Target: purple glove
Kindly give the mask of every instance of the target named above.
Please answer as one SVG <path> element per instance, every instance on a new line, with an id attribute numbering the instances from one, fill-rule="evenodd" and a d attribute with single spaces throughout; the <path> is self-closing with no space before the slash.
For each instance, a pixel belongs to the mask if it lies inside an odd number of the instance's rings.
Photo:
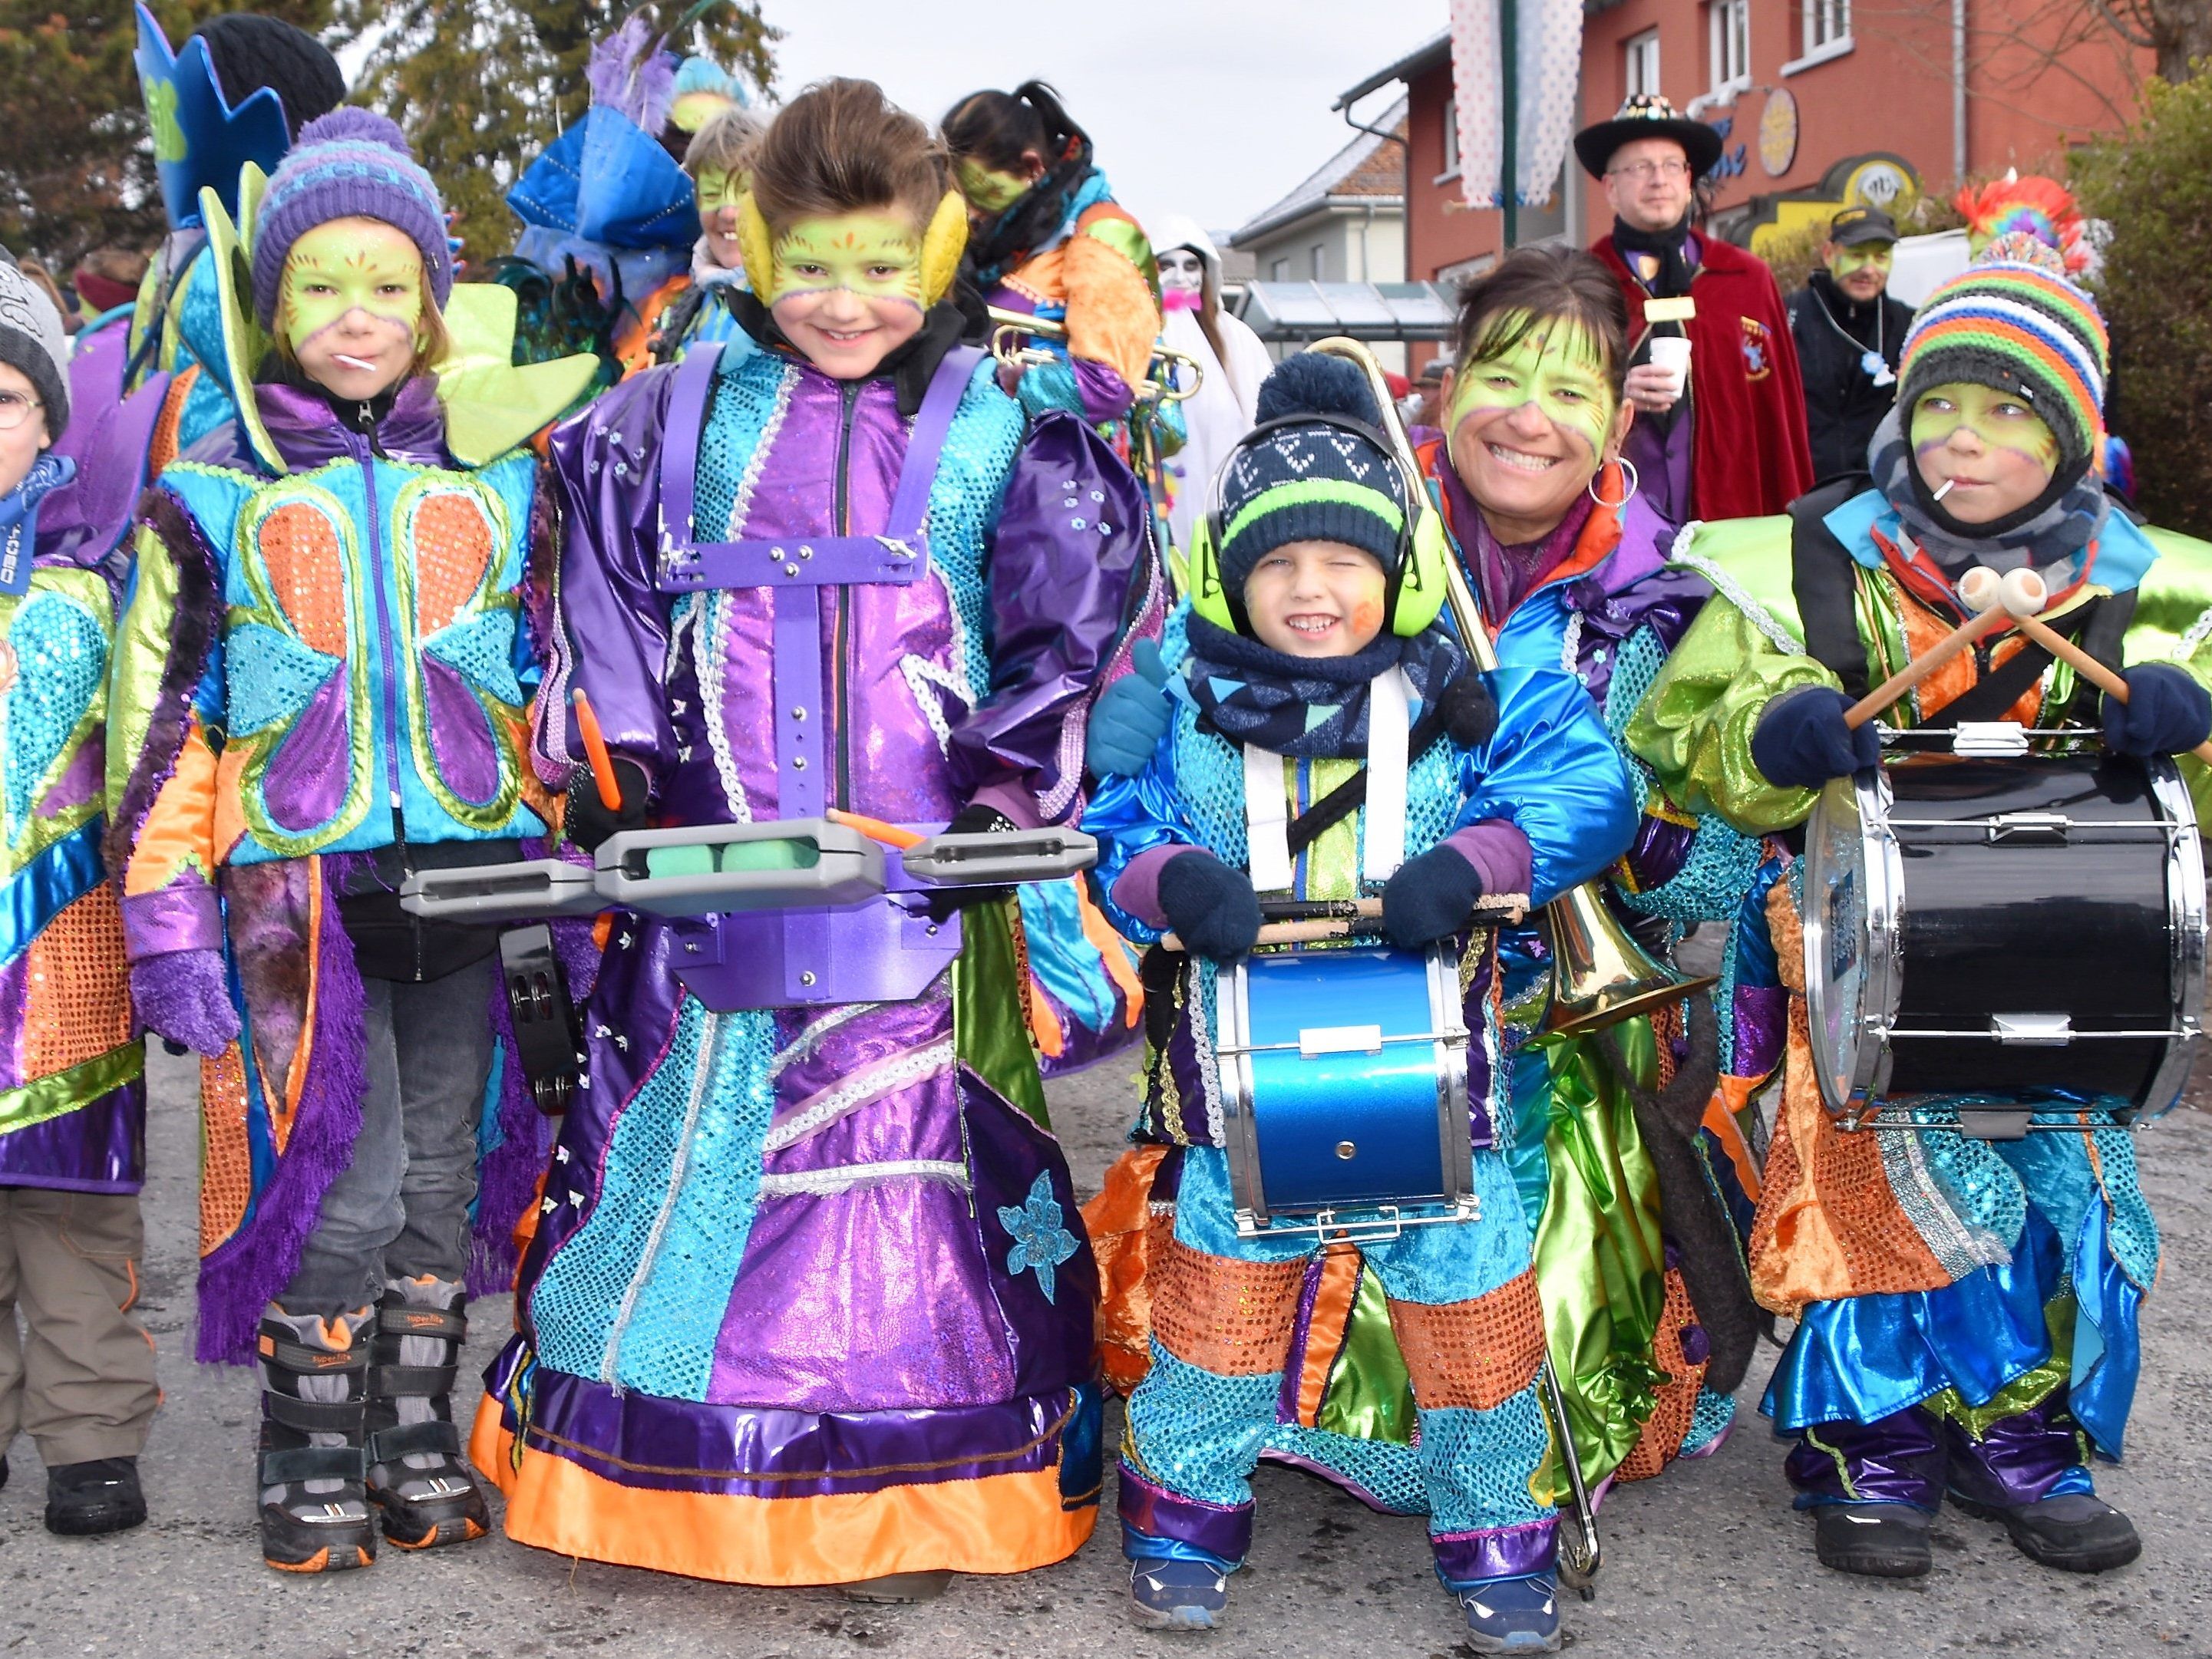
<path id="1" fill-rule="evenodd" d="M 222 954 L 212 948 L 192 948 L 164 954 L 134 963 L 130 969 L 130 989 L 142 1024 L 165 1040 L 185 1045 L 207 1057 L 215 1058 L 240 1036 L 242 1026 L 229 999 Z"/>

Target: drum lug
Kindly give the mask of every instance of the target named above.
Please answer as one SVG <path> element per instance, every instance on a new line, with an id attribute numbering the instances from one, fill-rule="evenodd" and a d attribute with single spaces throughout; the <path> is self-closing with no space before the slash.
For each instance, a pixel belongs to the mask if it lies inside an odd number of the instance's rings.
<path id="1" fill-rule="evenodd" d="M 2028 1109 L 2002 1110 L 1984 1109 L 1960 1112 L 1958 1130 L 1964 1139 L 1984 1141 L 2020 1141 L 2027 1139 L 2033 1114 Z"/>

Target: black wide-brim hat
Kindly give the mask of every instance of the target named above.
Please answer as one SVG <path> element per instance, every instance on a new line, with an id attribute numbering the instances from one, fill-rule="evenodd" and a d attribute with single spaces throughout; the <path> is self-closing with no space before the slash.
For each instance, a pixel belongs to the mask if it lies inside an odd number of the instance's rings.
<path id="1" fill-rule="evenodd" d="M 1592 179 L 1603 179 L 1612 156 L 1624 145 L 1639 139 L 1671 138 L 1681 145 L 1695 179 L 1706 174 L 1720 159 L 1723 141 L 1713 126 L 1681 116 L 1662 95 L 1643 94 L 1629 99 L 1612 118 L 1584 128 L 1574 137 L 1574 148 L 1578 160 Z"/>

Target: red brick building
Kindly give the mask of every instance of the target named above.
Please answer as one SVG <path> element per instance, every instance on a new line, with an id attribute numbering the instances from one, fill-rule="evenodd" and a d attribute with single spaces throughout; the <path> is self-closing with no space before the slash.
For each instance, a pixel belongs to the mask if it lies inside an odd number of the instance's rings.
<path id="1" fill-rule="evenodd" d="M 1724 131 L 1711 228 L 1745 246 L 1757 246 L 1759 228 L 1824 215 L 1845 198 L 1903 205 L 1921 188 L 1948 193 L 1960 177 L 2060 168 L 2068 145 L 2120 125 L 2130 116 L 2148 55 L 2129 53 L 2097 17 L 2089 0 L 1587 0 L 1577 127 L 1610 114 L 1632 91 L 1660 91 L 1679 108 Z M 1448 281 L 1484 269 L 1504 244 L 1501 213 L 1465 209 L 1457 171 L 1448 38 L 1443 33 L 1347 90 L 1339 102 L 1352 119 L 1403 89 L 1407 100 L 1405 194 L 1407 277 Z M 1602 194 L 1570 157 L 1549 207 L 1519 211 L 1516 240 L 1595 240 L 1611 222 Z"/>

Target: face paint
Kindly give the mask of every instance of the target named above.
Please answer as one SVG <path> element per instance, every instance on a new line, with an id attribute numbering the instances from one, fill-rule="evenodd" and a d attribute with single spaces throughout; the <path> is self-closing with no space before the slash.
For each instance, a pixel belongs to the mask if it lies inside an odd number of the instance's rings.
<path id="1" fill-rule="evenodd" d="M 2051 428 L 2021 394 L 1975 384 L 1950 383 L 1931 389 L 1914 406 L 1908 429 L 1917 469 L 1931 491 L 1942 489 L 1944 511 L 1962 524 L 1990 523 L 2034 501 L 2048 487 L 2060 464 L 2059 445 Z"/>
<path id="2" fill-rule="evenodd" d="M 962 194 L 972 210 L 989 217 L 1005 212 L 1031 188 L 1031 182 L 1018 174 L 993 169 L 975 161 L 963 158 L 955 163 L 955 174 Z"/>
<path id="3" fill-rule="evenodd" d="M 747 185 L 746 175 L 740 170 L 710 170 L 701 173 L 694 185 L 696 203 L 700 217 L 704 220 L 726 208 L 734 209 Z"/>
<path id="4" fill-rule="evenodd" d="M 919 310 L 923 308 L 921 240 L 912 224 L 879 214 L 853 214 L 802 222 L 787 230 L 774 245 L 771 304 L 793 296 L 842 289 L 869 301 L 903 301 Z"/>
<path id="5" fill-rule="evenodd" d="M 1579 325 L 1548 321 L 1529 328 L 1510 350 L 1500 356 L 1466 363 L 1456 373 L 1448 421 L 1455 431 L 1467 417 L 1480 411 L 1508 411 L 1530 404 L 1553 426 L 1580 441 L 1593 460 L 1603 453 L 1617 412 L 1612 392 L 1602 370 L 1597 345 Z"/>
<path id="6" fill-rule="evenodd" d="M 278 325 L 296 357 L 310 340 L 340 324 L 356 309 L 374 319 L 403 331 L 410 347 L 422 314 L 425 285 L 421 254 L 410 237 L 380 221 L 351 218 L 328 222 L 307 232 L 294 243 L 286 259 L 280 290 Z"/>
<path id="7" fill-rule="evenodd" d="M 1199 293 L 1203 288 L 1204 267 L 1201 257 L 1192 249 L 1176 248 L 1158 254 L 1157 262 L 1162 289 L 1167 291 Z"/>
<path id="8" fill-rule="evenodd" d="M 1894 246 L 1887 243 L 1873 243 L 1846 246 L 1836 246 L 1826 262 L 1832 276 L 1839 283 L 1862 272 L 1876 272 L 1886 281 L 1893 267 Z"/>

